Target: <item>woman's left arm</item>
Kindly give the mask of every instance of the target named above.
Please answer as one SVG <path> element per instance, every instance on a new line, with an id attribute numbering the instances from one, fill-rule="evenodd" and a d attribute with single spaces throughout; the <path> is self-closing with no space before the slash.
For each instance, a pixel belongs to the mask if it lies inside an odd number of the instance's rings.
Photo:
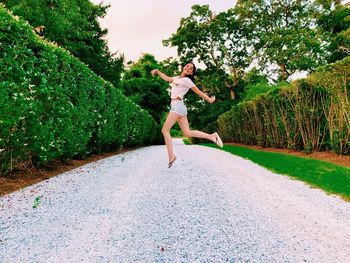
<path id="1" fill-rule="evenodd" d="M 208 102 L 211 103 L 213 103 L 215 100 L 216 99 L 215 96 L 210 97 L 206 94 L 201 91 L 198 87 L 194 86 L 191 89 L 198 95 Z"/>

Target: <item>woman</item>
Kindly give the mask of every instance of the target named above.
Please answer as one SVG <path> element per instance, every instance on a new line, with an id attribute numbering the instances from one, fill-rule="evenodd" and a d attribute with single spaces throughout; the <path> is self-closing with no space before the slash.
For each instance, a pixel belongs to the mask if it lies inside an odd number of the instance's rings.
<path id="1" fill-rule="evenodd" d="M 186 64 L 183 68 L 181 73 L 179 77 L 169 77 L 164 74 L 157 69 L 151 71 L 152 76 L 158 74 L 161 78 L 170 83 L 171 87 L 171 109 L 163 126 L 162 131 L 167 148 L 169 161 L 168 168 L 170 168 L 173 164 L 176 159 L 176 157 L 173 151 L 171 135 L 170 134 L 170 130 L 175 123 L 177 121 L 182 131 L 183 135 L 187 137 L 191 137 L 204 138 L 212 141 L 220 147 L 224 147 L 222 141 L 217 132 L 210 134 L 203 132 L 195 130 L 190 130 L 188 121 L 187 116 L 187 110 L 183 102 L 183 98 L 190 88 L 197 94 L 208 102 L 212 104 L 215 100 L 215 96 L 209 97 L 195 86 L 194 82 L 194 77 L 196 69 L 194 64 L 191 62 Z"/>

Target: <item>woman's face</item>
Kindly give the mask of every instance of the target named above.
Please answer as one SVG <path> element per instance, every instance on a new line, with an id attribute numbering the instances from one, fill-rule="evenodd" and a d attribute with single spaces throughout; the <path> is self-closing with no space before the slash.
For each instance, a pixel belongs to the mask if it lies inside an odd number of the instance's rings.
<path id="1" fill-rule="evenodd" d="M 185 65 L 183 69 L 183 73 L 186 75 L 192 75 L 193 73 L 194 67 L 192 63 L 189 63 Z"/>

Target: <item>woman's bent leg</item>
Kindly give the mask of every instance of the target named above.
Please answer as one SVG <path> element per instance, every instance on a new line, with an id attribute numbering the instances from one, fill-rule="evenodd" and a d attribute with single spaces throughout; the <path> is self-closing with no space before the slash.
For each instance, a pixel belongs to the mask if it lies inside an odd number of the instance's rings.
<path id="1" fill-rule="evenodd" d="M 175 123 L 179 118 L 180 116 L 177 114 L 173 112 L 170 112 L 167 117 L 162 129 L 162 133 L 164 137 L 165 143 L 167 147 L 168 155 L 169 159 L 169 163 L 175 158 L 174 151 L 173 153 L 172 139 L 170 134 L 170 130 Z"/>
<path id="2" fill-rule="evenodd" d="M 187 116 L 181 116 L 178 121 L 180 127 L 184 136 L 189 137 L 204 138 L 212 141 L 215 142 L 216 138 L 215 134 L 209 134 L 201 131 L 195 130 L 190 130 L 188 121 Z"/>

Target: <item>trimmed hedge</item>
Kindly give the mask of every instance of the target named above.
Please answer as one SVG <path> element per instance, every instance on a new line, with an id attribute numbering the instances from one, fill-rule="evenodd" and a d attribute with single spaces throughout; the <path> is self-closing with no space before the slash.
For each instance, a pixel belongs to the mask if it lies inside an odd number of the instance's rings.
<path id="1" fill-rule="evenodd" d="M 231 141 L 268 147 L 289 148 L 310 152 L 316 150 L 332 150 L 339 154 L 350 154 L 350 91 L 349 84 L 350 56 L 340 61 L 320 68 L 305 79 L 295 81 L 290 85 L 269 92 L 259 96 L 251 101 L 241 103 L 235 106 L 229 111 L 221 115 L 218 119 L 219 131 L 225 141 Z"/>
<path id="2" fill-rule="evenodd" d="M 0 72 L 1 76 L 0 85 L 0 159 L 1 163 L 0 172 L 3 175 L 13 170 L 18 164 L 28 161 L 37 167 L 55 159 L 66 160 L 75 157 L 82 158 L 93 152 L 100 152 L 109 148 L 119 148 L 125 146 L 134 146 L 161 142 L 162 136 L 159 127 L 149 114 L 124 96 L 122 92 L 95 74 L 83 63 L 55 44 L 48 42 L 36 35 L 28 23 L 14 16 L 0 4 Z"/>

